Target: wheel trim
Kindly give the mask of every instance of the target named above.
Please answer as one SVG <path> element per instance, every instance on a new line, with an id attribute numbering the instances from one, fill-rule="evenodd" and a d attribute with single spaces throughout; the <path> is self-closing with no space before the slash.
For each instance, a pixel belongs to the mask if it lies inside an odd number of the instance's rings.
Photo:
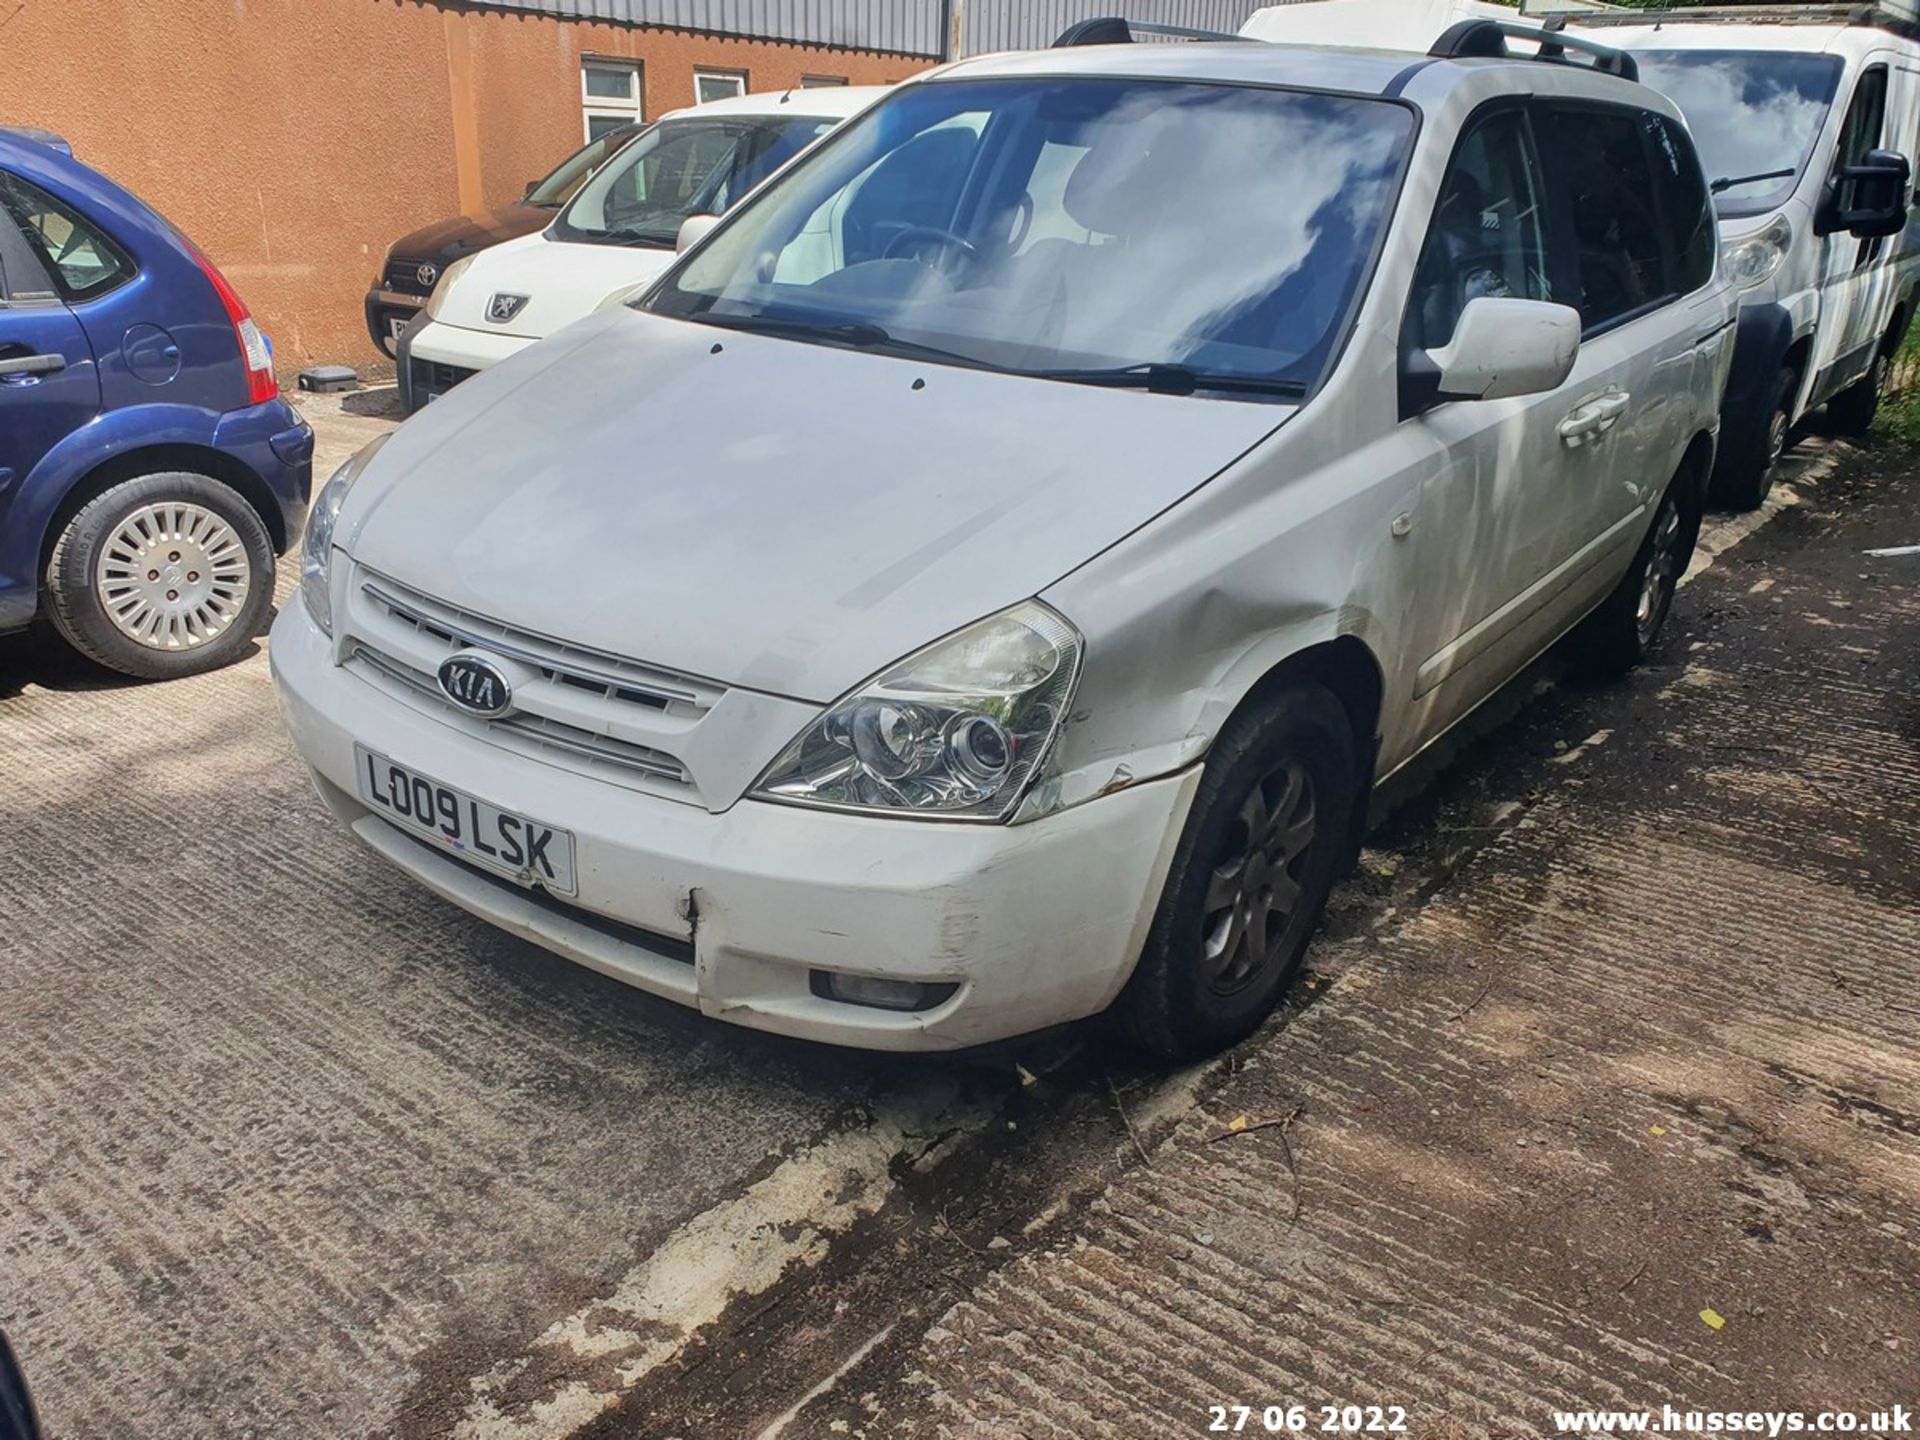
<path id="1" fill-rule="evenodd" d="M 1770 475 L 1784 455 L 1789 427 L 1788 419 L 1784 410 L 1776 410 L 1770 418 L 1766 440 L 1766 450 L 1763 475 Z"/>
<path id="2" fill-rule="evenodd" d="M 1663 504 L 1652 535 L 1652 545 L 1636 611 L 1636 631 L 1643 646 L 1651 643 L 1659 628 L 1677 585 L 1680 551 L 1681 514 L 1677 499 L 1670 495 Z"/>
<path id="3" fill-rule="evenodd" d="M 199 649 L 221 636 L 242 615 L 253 584 L 252 566 L 240 534 L 214 510 L 192 502 L 170 501 L 144 505 L 129 514 L 102 545 L 95 571 L 95 593 L 104 614 L 117 631 L 144 649 L 176 653 Z"/>
<path id="4" fill-rule="evenodd" d="M 1266 971 L 1283 949 L 1301 909 L 1302 871 L 1317 830 L 1313 785 L 1303 765 L 1293 760 L 1270 772 L 1251 787 L 1236 816 L 1211 874 L 1203 908 L 1203 972 L 1210 988 L 1221 995 L 1243 990 Z"/>

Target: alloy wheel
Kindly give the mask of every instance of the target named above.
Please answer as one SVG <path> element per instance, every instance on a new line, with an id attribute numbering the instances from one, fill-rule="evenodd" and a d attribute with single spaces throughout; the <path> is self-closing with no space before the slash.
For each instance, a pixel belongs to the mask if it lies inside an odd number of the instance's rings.
<path id="1" fill-rule="evenodd" d="M 1681 511 L 1677 498 L 1669 494 L 1663 505 L 1655 524 L 1651 546 L 1636 612 L 1636 631 L 1642 648 L 1651 644 L 1658 632 L 1677 585 L 1680 560 Z"/>
<path id="2" fill-rule="evenodd" d="M 103 611 L 116 628 L 142 648 L 178 653 L 203 647 L 225 632 L 244 610 L 254 577 L 246 547 L 233 527 L 215 511 L 192 502 L 161 502 L 142 506 L 128 515 L 102 547 L 95 571 L 95 589 Z"/>
<path id="3" fill-rule="evenodd" d="M 1219 862 L 1214 865 L 1203 908 L 1204 972 L 1209 986 L 1219 995 L 1240 991 L 1261 975 L 1281 949 L 1299 912 L 1304 864 L 1317 830 L 1313 784 L 1303 764 L 1291 761 L 1271 772 L 1251 787 L 1229 831 Z"/>

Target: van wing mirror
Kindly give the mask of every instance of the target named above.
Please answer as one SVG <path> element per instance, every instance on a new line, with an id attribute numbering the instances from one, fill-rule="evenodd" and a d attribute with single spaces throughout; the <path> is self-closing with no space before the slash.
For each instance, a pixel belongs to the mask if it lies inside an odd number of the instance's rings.
<path id="1" fill-rule="evenodd" d="M 1443 401 L 1490 400 L 1548 392 L 1559 387 L 1570 374 L 1579 350 L 1581 323 L 1578 312 L 1568 306 L 1542 301 L 1484 296 L 1470 300 L 1462 310 L 1448 345 L 1410 355 L 1403 378 L 1403 413 L 1411 415 Z"/>
<path id="2" fill-rule="evenodd" d="M 688 217 L 682 222 L 676 237 L 676 253 L 683 253 L 698 243 L 719 223 L 719 217 L 709 214 L 697 214 Z"/>
<path id="3" fill-rule="evenodd" d="M 1817 231 L 1822 234 L 1844 231 L 1862 238 L 1891 236 L 1904 230 L 1908 222 L 1911 170 L 1907 156 L 1892 150 L 1872 150 L 1858 163 L 1836 168 Z"/>

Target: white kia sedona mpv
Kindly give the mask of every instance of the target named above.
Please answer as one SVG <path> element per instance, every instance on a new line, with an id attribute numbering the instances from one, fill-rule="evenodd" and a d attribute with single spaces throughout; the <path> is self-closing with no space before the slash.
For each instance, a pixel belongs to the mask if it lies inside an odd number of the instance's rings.
<path id="1" fill-rule="evenodd" d="M 281 613 L 270 648 L 288 723 L 330 809 L 367 844 L 445 898 L 564 956 L 736 1024 L 893 1050 L 965 1046 L 1112 1009 L 1138 1041 L 1168 1055 L 1203 1053 L 1250 1032 L 1293 978 L 1331 886 L 1355 852 L 1369 793 L 1563 634 L 1592 669 L 1630 666 L 1658 636 L 1697 529 L 1734 322 L 1705 181 L 1679 114 L 1608 50 L 1561 39 L 1560 59 L 1507 56 L 1508 23 L 1472 21 L 1427 56 L 1218 43 L 1091 45 L 959 62 L 900 88 L 751 196 L 646 294 L 490 368 L 341 468 L 313 506 L 299 602 Z"/>

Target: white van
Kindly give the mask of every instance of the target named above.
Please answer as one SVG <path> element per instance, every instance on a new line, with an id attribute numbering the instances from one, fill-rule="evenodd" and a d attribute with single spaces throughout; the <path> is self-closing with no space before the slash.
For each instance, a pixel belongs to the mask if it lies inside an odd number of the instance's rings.
<path id="1" fill-rule="evenodd" d="M 1713 186 L 1727 270 L 1742 292 L 1742 310 L 1714 486 L 1717 499 L 1742 509 L 1763 501 L 1791 428 L 1823 402 L 1833 427 L 1848 435 L 1866 432 L 1892 359 L 1912 318 L 1920 267 L 1920 226 L 1909 224 L 1910 165 L 1920 146 L 1920 44 L 1886 26 L 1911 30 L 1912 14 L 1860 6 L 1783 6 L 1663 10 L 1653 24 L 1644 10 L 1580 15 L 1573 20 L 1583 33 L 1636 55 L 1642 82 L 1672 97 L 1686 116 Z"/>
<path id="2" fill-rule="evenodd" d="M 403 402 L 410 413 L 445 394 L 452 386 L 589 313 L 609 298 L 654 280 L 672 261 L 684 222 L 722 213 L 777 168 L 829 130 L 885 93 L 885 87 L 798 88 L 726 98 L 672 112 L 634 138 L 605 163 L 544 230 L 487 248 L 446 268 L 418 321 L 396 341 L 397 370 Z"/>
<path id="3" fill-rule="evenodd" d="M 1167 1055 L 1205 1052 L 1251 1031 L 1295 976 L 1332 884 L 1356 852 L 1371 793 L 1563 635 L 1586 668 L 1623 670 L 1655 645 L 1698 529 L 1735 324 L 1703 172 L 1672 102 L 1594 64 L 1502 58 L 1510 22 L 1474 21 L 1432 57 L 1238 43 L 1108 44 L 966 60 L 905 84 L 764 185 L 648 291 L 486 371 L 345 465 L 314 501 L 300 586 L 271 635 L 282 709 L 326 805 L 362 842 L 445 898 L 566 957 L 730 1023 L 889 1050 L 968 1046 L 1115 1008 L 1134 1038 Z"/>

